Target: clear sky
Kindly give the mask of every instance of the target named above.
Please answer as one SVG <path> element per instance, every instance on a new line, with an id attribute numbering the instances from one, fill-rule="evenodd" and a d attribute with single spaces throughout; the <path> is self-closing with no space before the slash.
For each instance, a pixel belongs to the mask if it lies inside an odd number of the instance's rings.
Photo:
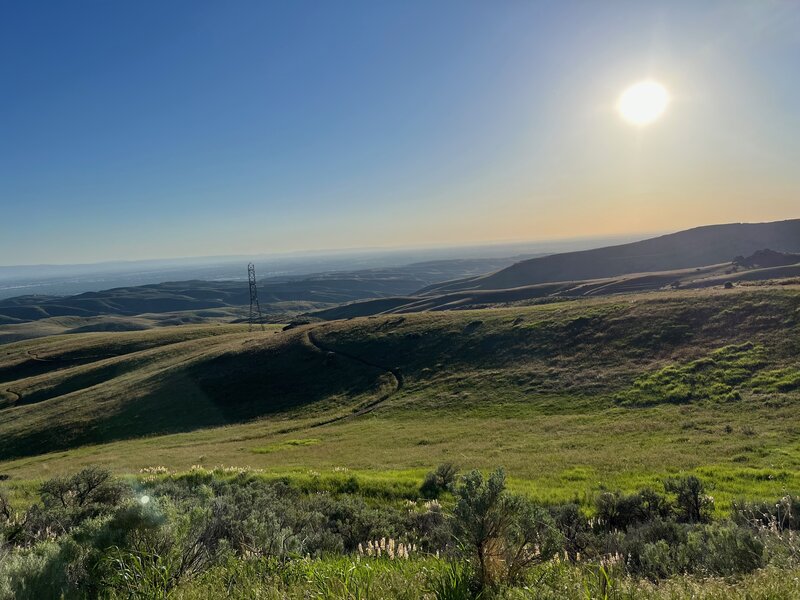
<path id="1" fill-rule="evenodd" d="M 549 2 L 440 0 L 269 2 L 8 0 L 0 3 L 0 264 L 53 263 L 354 247 L 444 244 L 543 239 L 672 230 L 716 222 L 775 220 L 800 216 L 800 3 L 788 1 Z M 642 129 L 624 122 L 614 108 L 625 87 L 648 77 L 663 83 L 673 99 L 662 119 Z"/>

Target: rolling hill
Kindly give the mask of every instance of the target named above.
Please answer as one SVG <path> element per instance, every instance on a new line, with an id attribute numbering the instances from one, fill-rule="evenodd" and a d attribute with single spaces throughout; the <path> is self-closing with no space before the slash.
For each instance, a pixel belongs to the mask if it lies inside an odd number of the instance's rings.
<path id="1" fill-rule="evenodd" d="M 797 221 L 772 224 L 702 228 L 634 244 L 530 260 L 470 281 L 480 282 L 468 290 L 452 283 L 413 293 L 419 283 L 440 280 L 450 272 L 476 273 L 489 262 L 423 263 L 401 269 L 358 271 L 262 283 L 261 301 L 275 318 L 313 309 L 313 318 L 252 332 L 237 321 L 247 297 L 242 282 L 176 282 L 56 298 L 24 297 L 0 302 L 6 324 L 0 330 L 0 474 L 16 479 L 99 462 L 127 472 L 165 463 L 172 469 L 226 465 L 294 472 L 321 469 L 415 473 L 445 460 L 482 468 L 504 464 L 539 497 L 564 500 L 599 491 L 598 485 L 637 488 L 686 469 L 714 481 L 724 503 L 741 494 L 774 496 L 800 484 L 800 449 L 795 415 L 800 397 L 800 268 L 796 261 Z M 504 272 L 549 277 L 547 269 L 562 263 L 569 273 L 604 273 L 603 259 L 624 273 L 581 279 L 559 279 L 497 289 L 482 287 Z M 651 272 L 625 270 L 677 262 L 690 265 Z M 724 255 L 717 263 L 694 265 Z"/>
<path id="2" fill-rule="evenodd" d="M 543 283 L 600 279 L 635 273 L 658 272 L 707 266 L 731 261 L 737 256 L 747 256 L 764 249 L 793 253 L 800 252 L 800 219 L 766 223 L 744 223 L 704 226 L 637 242 L 583 251 L 563 253 L 522 261 L 493 273 L 430 286 L 421 290 L 417 295 L 438 295 L 450 292 L 469 290 L 493 290 L 515 288 Z"/>
<path id="3" fill-rule="evenodd" d="M 730 262 L 704 267 L 658 272 L 628 274 L 615 277 L 592 280 L 551 282 L 505 289 L 473 289 L 437 294 L 430 292 L 412 296 L 396 297 L 354 302 L 308 312 L 306 316 L 325 320 L 428 311 L 477 309 L 489 307 L 560 301 L 565 299 L 675 289 L 697 289 L 738 285 L 764 285 L 770 282 L 796 283 L 800 277 L 800 255 L 760 251 L 748 258 L 742 258 L 740 262 Z M 778 266 L 760 266 L 778 262 Z"/>
<path id="4" fill-rule="evenodd" d="M 17 478 L 97 461 L 128 471 L 161 464 L 187 469 L 192 465 L 243 465 L 273 469 L 423 469 L 447 459 L 469 466 L 505 465 L 518 477 L 539 482 L 548 493 L 567 498 L 577 489 L 594 489 L 600 479 L 608 485 L 638 486 L 677 469 L 705 469 L 706 477 L 719 478 L 719 493 L 727 499 L 756 490 L 770 494 L 800 483 L 800 452 L 795 415 L 800 395 L 800 287 L 764 286 L 591 297 L 536 306 L 391 315 L 248 333 L 243 325 L 188 325 L 135 332 L 74 334 L 13 343 L 0 347 L 0 471 Z"/>
<path id="5" fill-rule="evenodd" d="M 49 296 L 31 295 L 0 299 L 0 326 L 64 317 L 82 317 L 87 319 L 100 316 L 130 317 L 146 314 L 185 313 L 196 322 L 205 318 L 216 318 L 226 313 L 226 309 L 249 304 L 249 290 L 245 281 L 213 281 L 191 280 L 118 288 L 69 296 Z M 268 278 L 259 282 L 259 294 L 262 308 L 268 314 L 282 319 L 284 315 L 365 298 L 379 298 L 410 293 L 422 286 L 459 276 L 481 273 L 511 264 L 520 257 L 431 261 L 390 268 L 324 273 L 304 277 Z M 97 325 L 88 321 L 87 326 Z"/>

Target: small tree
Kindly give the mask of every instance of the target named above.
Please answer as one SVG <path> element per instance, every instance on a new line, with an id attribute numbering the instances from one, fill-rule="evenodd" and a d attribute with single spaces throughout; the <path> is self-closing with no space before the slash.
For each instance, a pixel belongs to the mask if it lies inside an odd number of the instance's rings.
<path id="1" fill-rule="evenodd" d="M 480 471 L 473 471 L 462 477 L 461 484 L 455 490 L 457 502 L 454 511 L 454 532 L 457 540 L 475 560 L 478 583 L 481 589 L 492 586 L 503 580 L 514 581 L 519 579 L 527 567 L 538 561 L 549 559 L 561 548 L 562 537 L 549 514 L 544 510 L 525 499 L 508 495 L 505 491 L 505 472 L 498 468 L 485 481 Z"/>
<path id="2" fill-rule="evenodd" d="M 664 481 L 664 488 L 666 492 L 675 495 L 675 503 L 679 513 L 679 520 L 688 523 L 703 523 L 711 521 L 710 514 L 714 508 L 714 499 L 707 492 L 706 485 L 698 478 L 694 476 L 686 476 L 677 478 L 671 478 Z"/>
<path id="3" fill-rule="evenodd" d="M 504 507 L 505 472 L 499 468 L 485 481 L 480 471 L 474 470 L 462 477 L 461 485 L 456 489 L 457 502 L 454 511 L 456 538 L 467 547 L 477 560 L 477 574 L 482 588 L 496 582 L 501 568 L 501 539 L 510 525 L 510 514 Z"/>

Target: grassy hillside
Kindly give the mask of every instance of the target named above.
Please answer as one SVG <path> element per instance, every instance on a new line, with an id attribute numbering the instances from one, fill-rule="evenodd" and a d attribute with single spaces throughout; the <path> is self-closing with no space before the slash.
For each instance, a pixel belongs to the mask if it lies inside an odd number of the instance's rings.
<path id="1" fill-rule="evenodd" d="M 477 309 L 489 307 L 517 305 L 585 297 L 604 296 L 671 289 L 699 289 L 740 285 L 796 285 L 800 277 L 800 264 L 765 267 L 743 267 L 729 262 L 697 268 L 627 275 L 611 278 L 579 281 L 554 282 L 497 290 L 468 290 L 441 294 L 427 293 L 417 296 L 385 298 L 355 302 L 308 312 L 305 316 L 327 320 L 347 319 L 357 317 L 430 311 Z"/>
<path id="2" fill-rule="evenodd" d="M 522 261 L 495 273 L 432 286 L 422 292 L 440 294 L 461 290 L 496 290 L 544 283 L 606 278 L 627 274 L 701 267 L 730 261 L 739 256 L 746 256 L 763 249 L 785 252 L 800 252 L 800 219 L 779 222 L 717 225 L 701 227 L 632 243 L 584 251 L 564 253 Z"/>
<path id="3" fill-rule="evenodd" d="M 0 471 L 20 480 L 99 461 L 125 472 L 161 464 L 178 471 L 199 464 L 248 466 L 307 479 L 309 469 L 335 477 L 334 468 L 415 485 L 423 471 L 447 459 L 468 467 L 507 466 L 514 485 L 545 498 L 584 498 L 605 487 L 635 488 L 684 469 L 715 481 L 722 504 L 739 494 L 777 498 L 783 490 L 800 488 L 800 447 L 796 415 L 800 393 L 800 288 L 779 286 L 728 290 L 679 291 L 560 302 L 540 306 L 383 316 L 248 334 L 242 326 L 164 328 L 147 332 L 82 334 L 8 344 L 0 350 Z"/>
<path id="4" fill-rule="evenodd" d="M 192 430 L 201 427 L 241 421 L 262 415 L 298 411 L 305 405 L 336 405 L 340 398 L 354 399 L 380 389 L 382 371 L 349 360 L 328 368 L 328 356 L 309 342 L 306 333 L 298 331 L 277 336 L 279 328 L 272 327 L 265 333 L 246 335 L 246 326 L 172 328 L 141 333 L 80 335 L 7 345 L 0 352 L 0 411 L 3 415 L 1 450 L 3 456 L 30 454 L 88 443 L 166 432 Z"/>
<path id="5" fill-rule="evenodd" d="M 161 313 L 145 313 L 133 316 L 104 315 L 89 317 L 68 316 L 64 317 L 52 317 L 19 323 L 0 325 L 0 345 L 23 340 L 66 334 L 101 332 L 120 332 L 143 331 L 155 328 L 183 325 L 209 325 L 226 324 L 242 319 L 247 307 L 232 307 L 230 308 L 207 309 Z M 293 304 L 285 308 L 288 313 L 293 315 L 300 311 L 309 309 L 312 305 L 304 304 Z"/>

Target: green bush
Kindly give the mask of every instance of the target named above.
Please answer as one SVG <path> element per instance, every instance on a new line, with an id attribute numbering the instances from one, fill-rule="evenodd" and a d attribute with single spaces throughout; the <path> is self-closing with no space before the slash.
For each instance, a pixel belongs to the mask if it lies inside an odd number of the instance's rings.
<path id="1" fill-rule="evenodd" d="M 672 513 L 672 507 L 667 497 L 648 488 L 627 496 L 618 491 L 613 493 L 607 492 L 600 494 L 595 501 L 596 515 L 601 527 L 610 530 L 618 529 L 624 531 L 634 525 L 647 522 L 656 519 L 668 519 Z"/>
<path id="2" fill-rule="evenodd" d="M 474 562 L 479 589 L 485 589 L 504 582 L 511 583 L 519 581 L 529 566 L 550 558 L 563 548 L 563 538 L 548 511 L 523 498 L 508 495 L 505 490 L 505 475 L 503 469 L 497 469 L 485 481 L 480 471 L 473 471 L 463 476 L 460 485 L 455 489 L 456 505 L 453 512 L 455 536 L 463 549 Z"/>
<path id="3" fill-rule="evenodd" d="M 573 503 L 549 507 L 549 511 L 555 525 L 563 537 L 565 550 L 570 558 L 575 559 L 581 554 L 585 554 L 594 544 L 593 536 L 588 518 L 583 513 L 578 505 Z"/>
<path id="4" fill-rule="evenodd" d="M 13 512 L 12 511 L 11 504 L 5 492 L 0 488 L 0 524 L 7 523 L 12 517 Z"/>
<path id="5" fill-rule="evenodd" d="M 749 573 L 763 566 L 764 554 L 764 545 L 755 534 L 748 530 L 731 524 L 712 524 L 690 530 L 687 535 L 687 552 L 690 571 L 704 575 L 729 576 Z"/>
<path id="6" fill-rule="evenodd" d="M 442 493 L 451 490 L 456 481 L 458 470 L 452 463 L 445 463 L 438 466 L 435 470 L 428 473 L 425 478 L 420 488 L 420 492 L 423 498 L 435 499 L 440 497 Z"/>
<path id="7" fill-rule="evenodd" d="M 675 496 L 675 503 L 678 514 L 678 521 L 692 523 L 708 523 L 711 518 L 710 514 L 714 509 L 714 499 L 707 493 L 707 487 L 705 483 L 695 476 L 686 476 L 675 478 L 671 478 L 664 481 L 664 487 L 666 492 Z"/>
<path id="8" fill-rule="evenodd" d="M 686 527 L 671 520 L 656 519 L 632 528 L 624 536 L 608 538 L 608 546 L 605 550 L 610 554 L 616 554 L 626 557 L 626 567 L 633 574 L 654 580 L 676 574 L 685 572 L 687 567 L 684 553 L 680 550 L 685 547 L 687 538 Z"/>
<path id="9" fill-rule="evenodd" d="M 66 585 L 66 569 L 59 557 L 60 549 L 59 545 L 53 542 L 40 543 L 34 547 L 0 556 L 0 600 L 39 600 L 43 598 L 59 598 Z M 70 595 L 66 598 L 76 597 L 75 593 Z"/>

